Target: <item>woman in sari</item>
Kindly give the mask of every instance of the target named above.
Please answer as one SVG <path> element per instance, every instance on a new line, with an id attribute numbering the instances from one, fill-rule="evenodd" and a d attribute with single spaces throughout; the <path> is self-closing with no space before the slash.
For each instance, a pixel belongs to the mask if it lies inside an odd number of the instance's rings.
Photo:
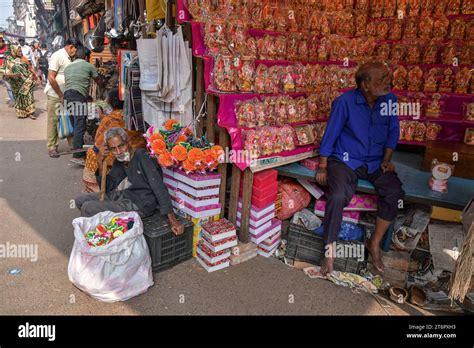
<path id="1" fill-rule="evenodd" d="M 12 89 L 15 100 L 15 105 L 16 113 L 18 118 L 29 118 L 36 119 L 35 112 L 35 108 L 33 92 L 35 87 L 34 76 L 27 63 L 24 62 L 19 55 L 19 47 L 11 45 L 6 55 L 6 58 L 4 62 L 3 69 L 5 72 L 5 77 L 7 77 Z"/>

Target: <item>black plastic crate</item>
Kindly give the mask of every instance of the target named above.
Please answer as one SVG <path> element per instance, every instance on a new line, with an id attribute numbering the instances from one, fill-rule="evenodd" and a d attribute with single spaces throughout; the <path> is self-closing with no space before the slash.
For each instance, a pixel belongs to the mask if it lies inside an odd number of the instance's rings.
<path id="1" fill-rule="evenodd" d="M 177 219 L 185 226 L 183 235 L 177 236 L 173 234 L 167 216 L 156 213 L 156 214 L 150 217 L 143 219 L 144 231 L 145 238 L 149 248 L 152 262 L 152 269 L 154 273 L 168 269 L 192 257 L 193 227 L 193 223 L 178 216 Z"/>
<path id="2" fill-rule="evenodd" d="M 300 225 L 290 223 L 288 235 L 288 240 L 285 255 L 286 259 L 303 261 L 317 265 L 321 265 L 324 258 L 324 239 L 313 232 Z M 357 258 L 339 258 L 334 259 L 334 270 L 355 273 L 359 273 L 365 266 L 365 261 L 358 261 Z M 356 241 L 346 241 L 338 240 L 338 244 L 349 244 L 364 245 L 360 242 Z"/>

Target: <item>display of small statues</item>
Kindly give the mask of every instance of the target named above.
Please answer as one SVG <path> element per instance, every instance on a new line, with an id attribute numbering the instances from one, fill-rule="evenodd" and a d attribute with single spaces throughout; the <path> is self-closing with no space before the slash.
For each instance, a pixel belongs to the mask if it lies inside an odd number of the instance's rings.
<path id="1" fill-rule="evenodd" d="M 423 70 L 418 66 L 414 66 L 408 73 L 408 90 L 411 91 L 418 91 L 421 89 L 423 81 Z"/>
<path id="2" fill-rule="evenodd" d="M 440 92 L 452 92 L 453 82 L 453 70 L 450 68 L 446 68 L 443 72 L 443 77 L 441 81 L 440 82 L 438 90 Z"/>
<path id="3" fill-rule="evenodd" d="M 428 106 L 426 108 L 426 116 L 429 117 L 439 117 L 441 113 L 441 106 L 440 102 L 441 96 L 439 93 L 434 93 L 432 96 L 432 100 Z"/>
<path id="4" fill-rule="evenodd" d="M 404 68 L 405 67 L 401 65 L 397 67 L 397 69 L 393 72 L 392 85 L 393 83 L 393 88 L 397 90 L 405 90 L 406 88 L 406 82 L 408 74 L 407 70 Z"/>
<path id="5" fill-rule="evenodd" d="M 455 93 L 467 93 L 469 88 L 469 84 L 471 79 L 471 71 L 469 68 L 465 67 L 456 72 L 455 79 L 454 89 Z"/>
<path id="6" fill-rule="evenodd" d="M 436 68 L 431 68 L 428 72 L 425 78 L 423 91 L 428 92 L 436 92 L 438 87 L 437 85 L 438 81 L 438 69 Z"/>

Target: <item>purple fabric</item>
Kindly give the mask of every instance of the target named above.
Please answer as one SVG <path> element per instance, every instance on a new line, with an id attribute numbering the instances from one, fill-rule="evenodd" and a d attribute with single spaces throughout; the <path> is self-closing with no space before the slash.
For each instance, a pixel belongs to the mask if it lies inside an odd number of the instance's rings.
<path id="1" fill-rule="evenodd" d="M 178 23 L 189 22 L 190 22 L 192 17 L 191 16 L 185 4 L 185 0 L 177 0 L 176 4 L 177 10 L 178 16 L 177 14 L 177 19 Z"/>

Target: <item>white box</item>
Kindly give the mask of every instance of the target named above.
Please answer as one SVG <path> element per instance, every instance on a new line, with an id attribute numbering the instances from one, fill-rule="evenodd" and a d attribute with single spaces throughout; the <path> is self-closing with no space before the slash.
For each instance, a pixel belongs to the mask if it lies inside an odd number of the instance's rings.
<path id="1" fill-rule="evenodd" d="M 195 188 L 206 188 L 212 186 L 220 186 L 221 180 L 221 176 L 218 174 L 198 175 L 200 174 L 187 174 L 182 171 L 174 171 L 174 177 L 175 179 L 188 185 Z"/>
<path id="2" fill-rule="evenodd" d="M 275 217 L 275 211 L 271 212 L 269 214 L 262 217 L 256 219 L 250 215 L 249 224 L 254 227 L 258 227 Z M 237 219 L 241 219 L 241 210 L 238 210 L 237 213 Z"/>
<path id="3" fill-rule="evenodd" d="M 208 199 L 200 200 L 195 200 L 185 194 L 182 191 L 178 190 L 176 192 L 176 197 L 181 199 L 193 206 L 198 207 L 213 205 L 215 205 L 219 203 L 219 197 L 213 197 Z"/>
<path id="4" fill-rule="evenodd" d="M 206 262 L 201 259 L 200 256 L 197 256 L 196 258 L 203 268 L 206 269 L 207 272 L 212 272 L 229 267 L 230 265 L 230 261 L 224 262 L 217 265 L 210 265 L 206 264 Z"/>
<path id="5" fill-rule="evenodd" d="M 270 251 L 266 251 L 262 249 L 259 247 L 257 251 L 258 253 L 258 255 L 260 255 L 266 258 L 268 258 L 272 256 L 277 248 L 275 248 Z"/>
<path id="6" fill-rule="evenodd" d="M 267 245 L 262 243 L 257 246 L 264 250 L 268 252 L 272 251 L 273 250 L 279 246 L 281 241 L 281 237 L 279 237 L 270 244 L 272 245 Z"/>
<path id="7" fill-rule="evenodd" d="M 207 240 L 204 238 L 200 240 L 205 244 L 205 246 L 213 252 L 218 252 L 223 250 L 228 249 L 237 245 L 237 238 L 234 240 L 229 241 L 223 244 L 221 244 L 214 246 Z"/>
<path id="8" fill-rule="evenodd" d="M 318 199 L 324 195 L 324 191 L 320 188 L 314 183 L 304 179 L 297 179 L 297 180 L 311 195 L 317 199 Z"/>
<path id="9" fill-rule="evenodd" d="M 249 233 L 256 235 L 267 229 L 272 226 L 272 221 L 270 220 L 256 228 L 250 225 L 249 226 Z M 241 222 L 238 218 L 238 220 L 236 220 L 236 226 L 239 227 L 241 226 Z"/>
<path id="10" fill-rule="evenodd" d="M 260 210 L 252 206 L 251 205 L 250 215 L 252 219 L 257 220 L 270 212 L 275 210 L 275 204 L 273 203 L 270 205 Z M 243 209 L 242 208 L 242 202 L 243 201 L 239 200 L 238 205 L 239 210 Z"/>
<path id="11" fill-rule="evenodd" d="M 195 197 L 202 197 L 219 195 L 220 188 L 218 187 L 209 188 L 197 189 L 199 188 L 194 188 L 182 182 L 177 182 L 177 188 L 184 192 L 188 193 Z"/>
<path id="12" fill-rule="evenodd" d="M 202 257 L 203 260 L 210 264 L 214 264 L 218 262 L 226 259 L 230 257 L 231 256 L 231 252 L 229 251 L 217 256 L 211 257 L 204 251 L 201 249 L 199 245 L 197 245 L 196 250 L 197 254 Z"/>
<path id="13" fill-rule="evenodd" d="M 184 213 L 185 213 L 189 215 L 193 218 L 203 218 L 211 216 L 219 215 L 222 209 L 218 208 L 213 208 L 208 210 L 196 211 L 189 208 L 184 204 L 181 204 L 173 199 L 172 198 L 172 203 L 174 207 L 178 210 L 180 210 Z"/>
<path id="14" fill-rule="evenodd" d="M 203 228 L 202 229 L 202 234 L 206 236 L 206 239 L 210 241 L 215 242 L 231 237 L 236 236 L 236 230 L 226 232 L 215 235 L 212 235 L 209 233 Z"/>
<path id="15" fill-rule="evenodd" d="M 275 219 L 274 218 L 272 225 L 269 229 L 264 231 L 257 235 L 252 235 L 251 233 L 251 237 L 250 240 L 256 244 L 260 244 L 262 242 L 266 239 L 272 236 L 279 231 L 281 231 L 281 222 L 277 223 L 276 221 L 280 221 Z"/>

